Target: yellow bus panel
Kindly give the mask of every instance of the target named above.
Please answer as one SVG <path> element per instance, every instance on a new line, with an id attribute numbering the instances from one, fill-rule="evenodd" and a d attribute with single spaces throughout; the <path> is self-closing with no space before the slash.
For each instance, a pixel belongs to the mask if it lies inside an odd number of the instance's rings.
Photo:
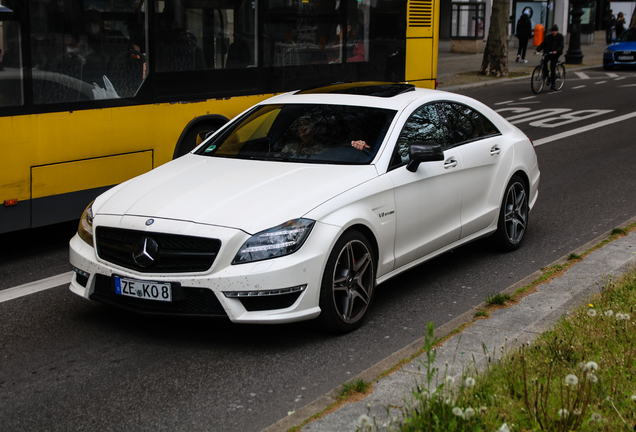
<path id="1" fill-rule="evenodd" d="M 32 199 L 82 190 L 90 189 L 118 184 L 152 169 L 153 163 L 153 150 L 142 152 L 78 161 L 35 167 L 31 167 L 32 181 Z"/>

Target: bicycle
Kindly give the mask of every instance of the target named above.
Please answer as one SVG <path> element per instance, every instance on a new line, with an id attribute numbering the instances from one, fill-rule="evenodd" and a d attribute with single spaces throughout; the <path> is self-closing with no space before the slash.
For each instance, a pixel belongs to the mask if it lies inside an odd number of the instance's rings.
<path id="1" fill-rule="evenodd" d="M 539 64 L 533 71 L 531 79 L 531 86 L 533 93 L 537 94 L 541 92 L 545 84 L 551 82 L 550 77 L 550 72 L 548 67 L 548 75 L 544 77 L 543 74 L 543 69 L 547 54 L 542 54 L 542 58 Z M 556 66 L 555 70 L 556 78 L 554 83 L 557 91 L 562 89 L 564 85 L 566 76 L 566 71 L 563 62 L 559 61 Z"/>

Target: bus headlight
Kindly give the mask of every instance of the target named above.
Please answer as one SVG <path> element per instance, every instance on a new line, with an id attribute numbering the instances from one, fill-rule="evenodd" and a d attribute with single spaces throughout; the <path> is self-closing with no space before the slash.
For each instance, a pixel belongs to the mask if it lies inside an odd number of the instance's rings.
<path id="1" fill-rule="evenodd" d="M 244 243 L 232 262 L 232 264 L 240 264 L 275 258 L 291 254 L 297 251 L 304 243 L 316 221 L 305 219 L 296 219 L 287 222 L 276 227 L 263 231 L 254 235 Z"/>
<path id="2" fill-rule="evenodd" d="M 79 237 L 87 243 L 93 247 L 93 213 L 92 208 L 93 202 L 91 202 L 82 215 L 79 223 L 78 232 Z"/>

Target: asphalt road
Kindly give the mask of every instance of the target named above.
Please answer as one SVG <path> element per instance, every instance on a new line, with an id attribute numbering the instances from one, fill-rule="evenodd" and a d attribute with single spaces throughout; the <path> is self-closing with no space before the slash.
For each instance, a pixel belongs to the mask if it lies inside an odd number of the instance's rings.
<path id="1" fill-rule="evenodd" d="M 270 326 L 242 326 L 209 320 L 142 317 L 81 299 L 62 286 L 0 304 L 0 431 L 82 430 L 87 431 L 259 431 L 310 402 L 420 337 L 429 320 L 439 326 L 482 302 L 488 294 L 498 292 L 636 214 L 636 177 L 633 169 L 636 153 L 633 135 L 636 116 L 593 129 L 598 122 L 611 121 L 636 111 L 633 101 L 636 72 L 614 71 L 615 77 L 600 70 L 585 70 L 586 78 L 569 73 L 565 91 L 531 96 L 529 79 L 462 92 L 502 111 L 504 117 L 520 116 L 514 121 L 534 140 L 542 174 L 539 199 L 531 215 L 529 231 L 523 248 L 511 254 L 494 253 L 481 241 L 453 251 L 379 286 L 367 323 L 356 332 L 338 337 L 324 334 L 310 323 Z M 67 242 L 75 228 L 72 223 L 55 227 L 0 236 L 0 290 L 71 270 L 67 263 Z M 547 143 L 546 138 L 583 127 L 592 129 Z"/>

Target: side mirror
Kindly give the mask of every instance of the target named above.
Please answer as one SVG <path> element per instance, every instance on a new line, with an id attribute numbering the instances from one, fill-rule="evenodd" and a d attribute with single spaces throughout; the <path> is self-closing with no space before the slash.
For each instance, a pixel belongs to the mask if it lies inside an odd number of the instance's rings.
<path id="1" fill-rule="evenodd" d="M 406 168 L 409 172 L 416 172 L 420 163 L 425 162 L 440 161 L 444 161 L 444 153 L 441 145 L 433 143 L 417 141 L 410 144 L 409 151 L 409 156 L 410 160 Z"/>

